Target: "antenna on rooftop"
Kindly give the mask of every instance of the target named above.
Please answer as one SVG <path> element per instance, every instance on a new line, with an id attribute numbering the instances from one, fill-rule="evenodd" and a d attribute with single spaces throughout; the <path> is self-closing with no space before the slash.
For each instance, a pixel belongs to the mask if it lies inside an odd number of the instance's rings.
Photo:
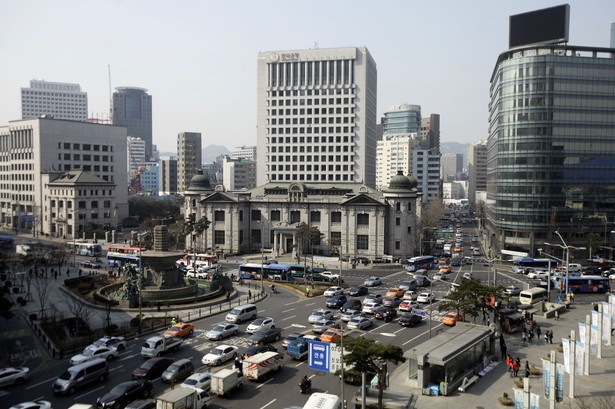
<path id="1" fill-rule="evenodd" d="M 112 101 L 112 95 L 111 76 L 111 72 L 110 65 L 108 65 L 108 79 L 109 99 L 109 123 L 112 123 L 113 108 Z"/>

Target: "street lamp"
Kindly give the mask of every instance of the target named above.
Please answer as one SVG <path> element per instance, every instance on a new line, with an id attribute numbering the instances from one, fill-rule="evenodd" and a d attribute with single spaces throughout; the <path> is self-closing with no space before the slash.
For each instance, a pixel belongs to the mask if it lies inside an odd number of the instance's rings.
<path id="1" fill-rule="evenodd" d="M 73 217 L 73 227 L 72 231 L 73 241 L 73 250 L 72 248 L 73 254 L 73 267 L 76 267 L 76 237 L 78 224 L 76 220 L 78 218 L 79 210 L 80 209 L 73 209 L 72 212 L 74 216 Z"/>
<path id="2" fill-rule="evenodd" d="M 571 246 L 567 245 L 560 233 L 557 231 L 555 231 L 555 234 L 559 237 L 563 244 L 563 245 L 564 246 L 560 245 L 559 246 L 566 251 L 566 258 L 565 256 L 566 263 L 566 286 L 565 291 L 566 299 L 568 299 L 569 295 L 569 265 L 570 249 L 584 250 L 587 248 L 583 247 L 579 247 Z"/>

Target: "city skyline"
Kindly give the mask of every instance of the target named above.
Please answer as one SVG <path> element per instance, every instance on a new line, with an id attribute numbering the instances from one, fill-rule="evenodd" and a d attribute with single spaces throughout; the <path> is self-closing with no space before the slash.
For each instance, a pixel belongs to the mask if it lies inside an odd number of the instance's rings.
<path id="1" fill-rule="evenodd" d="M 611 23 L 615 20 L 615 4 L 607 1 L 475 2 L 386 2 L 375 6 L 373 2 L 357 1 L 294 3 L 290 6 L 281 1 L 245 2 L 242 6 L 204 2 L 189 2 L 175 5 L 170 9 L 160 2 L 107 3 L 93 11 L 87 3 L 64 1 L 58 4 L 34 1 L 4 4 L 5 23 L 0 30 L 0 58 L 3 75 L 0 81 L 0 125 L 21 118 L 20 89 L 34 79 L 79 84 L 88 95 L 89 116 L 106 118 L 109 112 L 108 66 L 111 66 L 111 89 L 122 86 L 146 87 L 153 98 L 153 142 L 162 152 L 175 151 L 177 133 L 184 131 L 201 132 L 204 146 L 224 142 L 224 146 L 256 145 L 256 65 L 259 52 L 316 48 L 367 47 L 375 60 L 378 72 L 378 122 L 390 105 L 405 103 L 421 105 L 423 114 L 436 113 L 441 115 L 441 142 L 473 143 L 487 138 L 489 90 L 489 80 L 498 55 L 508 48 L 508 18 L 512 15 L 566 3 L 571 4 L 570 45 L 609 47 Z M 23 21 L 28 21 L 28 30 L 23 29 Z"/>

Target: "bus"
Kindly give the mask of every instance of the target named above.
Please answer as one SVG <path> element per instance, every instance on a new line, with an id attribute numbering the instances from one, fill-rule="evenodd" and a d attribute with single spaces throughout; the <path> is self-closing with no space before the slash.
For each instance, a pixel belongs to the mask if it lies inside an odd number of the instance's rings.
<path id="1" fill-rule="evenodd" d="M 306 403 L 302 408 L 305 409 L 342 409 L 342 404 L 341 399 L 336 395 L 318 392 L 315 392 L 310 395 L 310 397 Z"/>
<path id="2" fill-rule="evenodd" d="M 424 256 L 414 257 L 406 260 L 407 262 L 405 269 L 411 272 L 414 272 L 420 269 L 424 269 L 427 270 L 433 267 L 435 263 L 435 256 Z"/>
<path id="3" fill-rule="evenodd" d="M 109 246 L 107 251 L 106 260 L 106 265 L 109 266 L 117 267 L 121 266 L 125 264 L 132 264 L 137 265 L 139 262 L 141 252 L 146 250 L 143 248 L 137 247 Z"/>
<path id="4" fill-rule="evenodd" d="M 184 266 L 188 267 L 189 266 L 198 267 L 204 265 L 208 267 L 214 267 L 218 262 L 217 256 L 215 255 L 203 253 L 189 253 L 175 262 L 178 267 Z"/>
<path id="5" fill-rule="evenodd" d="M 309 275 L 310 269 L 307 265 L 293 264 L 295 265 L 290 265 L 290 268 L 292 276 L 295 277 L 301 278 L 305 276 L 307 272 Z"/>
<path id="6" fill-rule="evenodd" d="M 586 276 L 569 276 L 568 292 L 573 293 L 605 293 L 609 291 L 610 286 L 609 277 L 585 275 Z M 564 276 L 555 280 L 554 288 L 560 289 L 562 292 L 566 290 L 566 282 L 567 278 Z"/>
<path id="7" fill-rule="evenodd" d="M 519 300 L 520 304 L 528 305 L 532 305 L 538 303 L 542 301 L 548 301 L 548 291 L 541 287 L 534 287 L 529 289 L 521 291 L 519 296 Z"/>
<path id="8" fill-rule="evenodd" d="M 81 242 L 67 242 L 66 247 L 70 252 L 78 255 L 94 257 L 98 257 L 102 256 L 102 247 L 99 243 Z"/>
<path id="9" fill-rule="evenodd" d="M 0 236 L 0 249 L 9 250 L 11 250 L 14 246 L 14 241 L 13 237 L 9 236 Z"/>
<path id="10" fill-rule="evenodd" d="M 265 264 L 247 263 L 239 266 L 237 274 L 239 278 L 252 280 L 267 279 L 288 281 L 292 280 L 292 272 L 290 264 Z"/>
<path id="11" fill-rule="evenodd" d="M 245 279 L 260 279 L 262 275 L 263 271 L 263 267 L 267 266 L 263 264 L 250 263 L 246 263 L 238 266 L 238 273 L 237 271 L 238 278 Z"/>
<path id="12" fill-rule="evenodd" d="M 558 266 L 558 261 L 554 259 L 548 259 L 544 258 L 540 259 L 536 259 L 528 257 L 523 257 L 515 260 L 512 267 L 512 271 L 516 273 L 520 273 L 529 270 L 527 269 L 542 270 L 548 270 L 550 265 L 551 270 L 555 270 Z"/>

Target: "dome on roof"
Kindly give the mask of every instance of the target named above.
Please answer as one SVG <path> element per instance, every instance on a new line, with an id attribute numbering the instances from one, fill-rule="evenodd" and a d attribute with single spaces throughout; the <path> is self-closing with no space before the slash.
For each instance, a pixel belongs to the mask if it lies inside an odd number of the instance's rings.
<path id="1" fill-rule="evenodd" d="M 192 190 L 198 190 L 209 189 L 211 188 L 210 181 L 208 177 L 204 175 L 202 170 L 198 170 L 196 174 L 192 177 L 189 185 L 189 189 Z"/>
<path id="2" fill-rule="evenodd" d="M 390 181 L 389 186 L 389 190 L 412 190 L 417 188 L 418 184 L 417 180 L 412 176 L 407 177 L 403 175 L 403 171 L 399 170 L 397 175 L 393 177 Z"/>

